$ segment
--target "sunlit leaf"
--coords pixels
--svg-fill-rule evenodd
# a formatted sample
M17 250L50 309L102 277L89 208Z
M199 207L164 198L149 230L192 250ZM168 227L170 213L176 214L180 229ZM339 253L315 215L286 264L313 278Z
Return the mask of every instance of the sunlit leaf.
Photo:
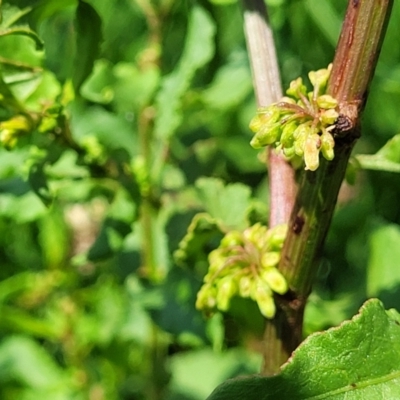
M293 354L289 362L284 365L279 375L269 378L258 376L248 377L227 381L221 385L209 396L207 400L268 400L272 399L293 400L329 399L342 400L352 399L357 400L394 399L400 397L400 315L393 310L386 312L378 300L374 299L367 302L353 319L327 331L314 334L308 337Z
M213 55L214 51L214 46L213 39L215 32L215 27L209 15L201 7L194 7L189 20L189 26L185 46L178 67L169 75L163 79L161 90L158 94L156 101L158 111L155 123L155 132L158 138L166 139L171 136L175 130L180 124L182 119L181 102L181 98L190 85L196 71L207 63Z
M386 171L389 172L400 172L400 133L391 138L376 154L371 155L367 155L359 154L355 156L356 159L362 168L366 169Z
M247 186L238 183L236 184L229 184L225 186L222 181L214 178L201 178L196 183L196 187L203 204L208 213L218 221L221 221L222 226L239 229L246 227L246 221L247 209L249 206L251 192Z

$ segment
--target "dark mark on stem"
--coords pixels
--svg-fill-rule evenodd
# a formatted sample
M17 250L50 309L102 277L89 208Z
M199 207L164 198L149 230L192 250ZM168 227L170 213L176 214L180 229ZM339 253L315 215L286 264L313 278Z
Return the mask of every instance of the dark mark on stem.
M295 220L292 227L294 233L296 234L300 234L304 225L305 222L303 217L299 216L296 216Z

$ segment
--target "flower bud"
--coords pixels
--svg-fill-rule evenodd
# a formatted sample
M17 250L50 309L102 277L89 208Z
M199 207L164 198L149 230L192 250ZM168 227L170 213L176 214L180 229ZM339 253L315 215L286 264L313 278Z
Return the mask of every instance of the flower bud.
M275 268L270 268L262 271L260 275L264 282L268 284L268 285L273 291L277 293L282 294L286 293L288 289L287 283L285 279L281 273Z
M300 98L299 93L301 93L305 95L307 93L307 89L305 85L304 85L301 77L297 78L297 79L290 82L290 87L285 91L288 95L297 99Z
M339 114L336 110L332 109L328 109L330 110L325 110L320 113L320 121L325 125L331 125L335 123L339 115Z
M256 149L272 144L277 141L280 135L281 131L281 126L280 122L276 122L276 123L264 125L257 132L253 138L250 143L251 146Z
M287 234L288 227L287 224L279 224L270 230L271 232L271 237L269 240L270 248L279 250L281 249L286 238Z
M257 110L257 114L250 122L249 126L252 131L256 133L266 125L270 125L276 122L280 119L280 112L278 108L273 105L269 106L270 107L261 108Z
M255 291L253 295L255 301L256 301L263 316L267 318L273 318L276 312L276 308L272 294L271 290L269 289L267 285L263 283L259 283L256 287Z
M290 146L292 147L287 147L283 148L283 152L284 156L288 159L291 159L294 155L295 157L295 151L294 146Z
M226 276L220 280L217 284L217 294L216 298L217 308L222 311L227 311L229 308L231 298L235 295L237 291L237 287L236 283L232 277L233 276Z
M262 268L267 269L275 267L279 262L280 260L280 253L278 252L270 251L263 253L261 260L261 264Z
M245 275L240 278L239 283L239 295L244 298L250 297L254 286L254 282L249 275Z
M204 284L201 288L197 294L196 304L195 305L197 309L202 310L211 310L215 308L217 303L216 300L216 293L215 288L208 284Z
M326 109L326 110L336 108L338 104L337 100L335 99L331 96L327 94L319 96L316 100L317 104L319 108Z
M319 155L321 144L321 137L317 134L313 134L308 136L305 143L304 154L304 159L306 168L304 169L314 171L318 168L319 164Z
M243 242L242 233L238 231L230 231L223 237L220 243L220 247L229 247L238 246L242 245Z
M321 136L321 152L325 159L330 160L334 159L334 147L335 143L333 137L330 133L325 130Z
M332 63L326 69L322 69L315 71L311 71L308 75L310 81L314 87L318 87L319 88L318 92L321 93L325 88L329 78L332 67Z
M282 143L283 147L290 147L292 146L294 141L294 137L293 135L295 130L296 130L298 124L296 121L292 121L287 123L283 125L280 141Z

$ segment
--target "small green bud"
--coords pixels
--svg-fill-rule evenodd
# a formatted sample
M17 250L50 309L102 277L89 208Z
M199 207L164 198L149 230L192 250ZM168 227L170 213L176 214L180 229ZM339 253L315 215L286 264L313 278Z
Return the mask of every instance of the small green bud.
M283 294L287 292L288 288L287 283L285 279L281 273L275 268L270 268L262 271L260 275L261 277L268 285L273 291L279 294Z
M276 308L273 297L272 298L272 293L268 286L264 283L259 282L256 287L255 291L253 295L255 301L256 301L263 316L267 318L273 318L276 312Z
M217 271L224 265L226 261L226 257L223 253L222 249L218 248L209 253L208 257L209 267L209 271L213 273Z
M334 159L334 148L335 142L332 135L328 132L325 129L323 133L321 136L321 152L325 159L330 160Z
M290 147L292 146L294 141L294 137L293 135L298 125L296 121L292 121L287 123L283 125L280 141L282 143L283 147Z
M284 156L288 159L290 159L295 155L295 151L294 146L290 147L287 147L283 148L283 152Z
M275 267L279 262L280 260L280 253L278 252L270 251L263 254L261 260L261 267L267 269Z
M269 240L270 248L273 249L279 250L281 249L286 238L287 234L288 227L287 224L279 224L274 227L270 230L271 232L271 236Z
M195 305L197 309L202 310L211 310L215 308L217 303L216 300L216 293L215 288L208 284L204 284L201 288L197 294L196 304Z
M319 155L321 144L321 137L317 134L312 134L307 137L305 144L304 153L304 159L306 168L304 169L314 171L318 168L319 164Z
M244 298L246 298L250 297L254 286L254 282L249 275L245 275L240 278L239 283L239 295Z
M253 138L250 143L251 146L256 149L275 143L278 139L280 135L281 131L281 126L280 121L272 124L263 125Z
M315 71L311 71L308 75L310 81L314 87L318 87L319 88L318 93L319 93L323 92L325 88L329 78L332 67L332 63L326 69L322 69Z
M244 237L255 245L260 249L262 249L264 244L268 229L264 226L259 223L257 223L252 226L246 229L243 233Z
M300 99L299 93L306 95L307 91L307 89L305 85L304 85L301 77L297 78L297 79L290 82L290 86L286 91L287 94L292 97L296 99Z
M217 308L222 311L227 311L229 308L231 298L237 293L237 286L235 280L230 276L226 276L220 280L217 284L217 294L216 298Z
M333 109L328 109L330 110L325 110L320 113L320 120L323 124L327 125L331 125L334 124L337 119L339 115L338 112Z
M228 247L239 246L243 244L243 242L242 233L238 231L229 231L222 239L220 245L220 247Z
M327 94L319 96L316 100L317 104L319 108L326 109L326 110L336 108L338 104L337 100L335 99L331 96Z
M306 138L307 138L311 131L311 129L308 123L304 123L300 125L299 125L295 131L293 135L295 141L294 142L294 148L295 154L301 157L303 157Z
M272 104L271 106L258 109L255 117L251 121L249 126L251 130L255 133L259 131L262 127L266 125L270 125L276 122L280 119L280 110Z

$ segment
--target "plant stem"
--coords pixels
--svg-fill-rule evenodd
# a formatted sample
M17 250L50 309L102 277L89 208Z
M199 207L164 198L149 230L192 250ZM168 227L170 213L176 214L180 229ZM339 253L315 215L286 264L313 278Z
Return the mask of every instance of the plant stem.
M359 117L367 97L367 89L373 75L381 44L392 6L392 0L350 0L335 56L330 80L328 86L328 93L338 100L340 115L335 137L335 159L331 161L322 160L317 172L303 171L299 185L299 189L289 224L289 230L283 250L279 268L288 281L290 289L288 294L277 299L286 317L285 325L291 327L293 334L288 340L287 348L301 340L301 331L302 317L307 297L311 290L312 283L318 268L318 259L331 221L340 187L353 146L359 135Z
M244 12L244 26L247 42L248 51L252 69L254 88L258 106L262 107L278 101L282 96L280 77L272 32L268 22L266 6L263 0L243 0ZM268 157L270 196L270 208L269 223L270 227L288 222L294 201L296 188L294 178L294 171L284 158L273 150L269 150ZM287 353L283 345L280 324L267 320L264 335L264 358L262 373L270 375L278 371L279 367L287 358Z

